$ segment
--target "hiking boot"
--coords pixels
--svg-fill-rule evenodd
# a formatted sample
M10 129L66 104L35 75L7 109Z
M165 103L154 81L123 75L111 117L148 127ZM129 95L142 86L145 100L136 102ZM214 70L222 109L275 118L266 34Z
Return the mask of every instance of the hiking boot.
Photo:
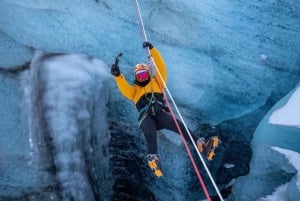
M200 153L202 153L204 150L206 145L205 140L205 138L199 138L197 141L197 147Z
M206 138L199 138L197 141L197 147L200 153L203 153L206 157L207 160L211 161L215 155L215 148L218 147L218 146L220 142L219 138L217 136L213 136L206 140L204 139Z
M148 163L148 164L151 169L155 175L155 176L160 177L162 176L161 166L160 165L159 158L157 154L149 154L147 155Z
M206 154L207 160L211 161L216 154L215 155L215 151L214 153L216 146L217 148L220 142L220 140L217 136L213 136L211 137L210 137L206 143Z

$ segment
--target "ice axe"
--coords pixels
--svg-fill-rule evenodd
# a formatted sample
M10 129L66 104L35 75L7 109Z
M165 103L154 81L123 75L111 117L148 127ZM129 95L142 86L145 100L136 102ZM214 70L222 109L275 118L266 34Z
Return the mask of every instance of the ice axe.
M118 65L120 58L123 54L122 52L118 54L115 59L115 64L113 65L117 66L118 66Z
M111 74L117 77L120 75L120 70L118 66L119 60L122 55L122 53L120 53L116 56L115 61L116 62L112 65L111 70Z

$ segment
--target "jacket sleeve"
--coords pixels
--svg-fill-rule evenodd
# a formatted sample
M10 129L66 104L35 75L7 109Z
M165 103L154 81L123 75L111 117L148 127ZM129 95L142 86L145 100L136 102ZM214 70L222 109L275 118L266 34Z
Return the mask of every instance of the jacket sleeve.
M115 77L115 80L120 91L123 96L124 96L132 101L133 101L134 95L134 90L133 86L129 84L123 74L119 75L121 76Z
M164 83L168 82L167 81L167 71L166 66L164 60L161 55L159 51L154 47L150 50L150 52L152 56L154 61L157 68L157 69L161 75L161 77L159 76L157 72L156 73L156 78L159 82L162 87L165 88ZM162 82L161 78L162 76L162 78L164 82Z

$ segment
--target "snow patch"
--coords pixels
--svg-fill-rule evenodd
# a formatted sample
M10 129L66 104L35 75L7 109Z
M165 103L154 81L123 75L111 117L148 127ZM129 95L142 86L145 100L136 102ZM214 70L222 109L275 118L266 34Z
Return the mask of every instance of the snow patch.
M300 190L300 154L297 152L292 151L287 149L283 149L278 147L270 147L274 150L285 155L291 165L293 165L298 172L296 176L296 184L298 189ZM273 193L273 194L267 196L263 198L262 199L262 200L267 201L278 201L289 200L288 191L288 189L289 185L292 181L278 187Z
M299 190L300 190L300 153L293 151L285 149L284 149L277 147L272 147L272 149L280 153L284 154L289 161L290 164L293 165L293 166L298 172L296 176L297 177L297 181L296 184Z
M281 125L292 126L300 128L300 87L298 87L289 100L286 104L286 105L273 112L269 119L269 123L274 124Z
M233 164L224 164L224 167L228 169L231 168L235 167L235 165Z

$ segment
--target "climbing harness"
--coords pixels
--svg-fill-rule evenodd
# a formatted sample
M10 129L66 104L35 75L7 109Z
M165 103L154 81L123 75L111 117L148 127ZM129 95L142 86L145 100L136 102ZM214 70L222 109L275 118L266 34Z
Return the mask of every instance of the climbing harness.
M154 62L151 56L150 57L150 52L149 48L146 48L147 53L149 62L153 66L155 67L156 72L159 76L162 81L163 85L173 104L176 111L186 130L190 138L193 145L196 150L199 157L216 191L220 200L225 201L224 200L206 164L201 154L197 148L197 146L193 139L191 134L178 108L165 82L162 77L161 73L159 71L156 67ZM207 189L196 164L189 148L186 141L183 136L183 134L180 128L174 113L167 98L165 98L166 102L171 114L174 121L182 139L187 152L193 165L195 171L203 190L206 197L208 201L211 201L211 199ZM138 0L134 0L135 4L141 32L142 37L144 42L148 41L144 27L140 10ZM165 97L165 93L164 91L164 95Z
M153 93L151 94L151 98L149 99L147 104L139 110L139 118L138 116L139 123L139 127L143 121L148 115L155 116L162 111L170 112L169 108L161 101L157 99Z

